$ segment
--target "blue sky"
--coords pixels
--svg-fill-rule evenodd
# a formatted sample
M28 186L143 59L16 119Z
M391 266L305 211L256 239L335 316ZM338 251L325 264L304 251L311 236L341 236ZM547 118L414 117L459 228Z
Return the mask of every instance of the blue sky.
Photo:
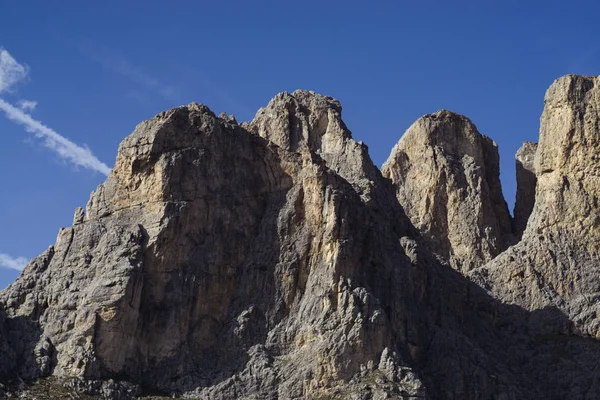
M596 75L600 72L599 5L592 1L458 1L301 1L224 1L220 2L162 1L22 1L4 1L0 6L0 89L0 178L3 188L0 198L0 272L0 288L14 280L24 260L36 256L54 242L60 226L70 226L74 208L85 205L92 190L105 179L106 168L113 165L119 143L140 122L165 109L195 101L209 105L213 111L234 113L239 121L248 120L278 92L304 88L336 97L344 106L344 119L356 138L368 144L372 159L380 166L404 131L420 116L443 108L465 114L500 146L503 192L511 207L515 197L514 154L524 140L536 141L545 91L555 78L568 73Z

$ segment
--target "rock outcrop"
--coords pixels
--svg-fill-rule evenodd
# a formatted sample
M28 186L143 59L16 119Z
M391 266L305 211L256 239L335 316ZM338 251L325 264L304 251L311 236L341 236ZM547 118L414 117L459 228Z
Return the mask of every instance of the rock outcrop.
M112 175L92 195L84 215L77 209L72 227L61 230L55 246L29 264L22 276L1 297L12 317L39 323L40 339L27 344L29 348L44 347L40 359L31 359L24 348L17 374L24 378L36 378L52 372L54 376L104 380L115 376L168 393L184 393L213 398L232 398L243 396L296 398L324 396L356 385L356 392L383 391L411 396L423 395L426 390L407 364L422 351L422 312L409 304L424 295L425 271L414 267L400 241L408 229L389 184L372 164L363 145L354 142L340 118L341 108L334 99L306 92L279 95L244 128L230 118L217 118L207 107L195 104L165 112L141 124L121 145ZM391 283L404 281L417 283L397 294ZM379 197L392 199L385 208L369 204ZM397 342L411 343L412 351L399 350ZM365 386L376 375L379 383ZM393 315L383 308L394 307Z
M491 287L491 292L500 299L523 307L530 310L554 307L564 312L567 318L559 324L542 321L545 325L535 329L547 329L552 333L559 331L577 332L584 336L600 339L600 321L597 317L600 313L600 261L598 257L600 209L597 204L600 193L600 130L599 126L600 90L600 79L570 75L556 80L546 93L544 111L541 118L540 136L534 164L537 181L534 206L521 241L473 275L482 285Z
M353 140L350 133L341 118L341 104L333 98L319 95L313 92L299 90L291 94L285 92L278 95L265 107L260 109L252 122L244 125L248 130L268 140L283 149L293 152L315 153L326 162L327 166L349 182L360 195L368 197L372 195L372 187L379 178L381 174L369 157L367 146Z
M251 122L239 124L234 118L195 103L168 111L142 123L122 142L112 173L92 195L86 209L76 209L72 226L60 230L55 245L31 261L17 281L0 294L0 384L35 382L24 395L41 399L45 381L62 387L53 393L92 394L113 399L128 399L149 393L207 399L503 399L600 399L598 316L598 260L596 252L596 169L600 169L594 146L598 137L597 79L566 76L549 89L535 165L537 180L535 204L521 241L512 247L511 221L501 193L496 145L464 117L445 111L420 118L400 141L381 173L370 160L366 146L356 142L342 120L341 104L332 98L305 91L278 94Z
M535 155L537 148L537 143L529 142L525 142L516 153L516 175L517 183L516 200L514 209L513 230L516 236L520 238L525 230L529 217L533 209L535 201L535 192L537 180L535 172Z
M510 216L502 194L499 176L499 158L496 144L489 138L479 133L476 127L467 117L443 110L436 113L423 116L412 125L401 138L382 168L383 175L390 178L396 187L398 200L414 225L419 229L430 248L448 260L458 270L467 271L490 260L503 251L512 240Z

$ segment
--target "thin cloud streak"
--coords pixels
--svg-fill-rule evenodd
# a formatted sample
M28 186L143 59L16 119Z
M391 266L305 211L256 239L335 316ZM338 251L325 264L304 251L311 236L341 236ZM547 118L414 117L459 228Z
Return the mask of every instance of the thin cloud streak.
M138 67L126 60L118 57L105 50L101 51L89 45L85 46L80 46L79 50L86 55L92 60L98 63L104 68L112 72L123 76L133 82L147 89L155 92L165 99L171 101L176 100L178 90L173 86L166 84L151 76Z
M0 92L11 91L12 87L21 81L25 80L28 75L28 67L25 66L18 63L4 48L0 47Z
M27 111L31 112L34 111L37 106L37 101L24 100L20 100L18 103L19 108L22 110L27 112Z
M76 165L99 172L105 175L109 174L111 169L94 155L88 147L81 147L72 142L55 131L36 120L18 108L13 106L0 98L0 110L4 111L7 118L18 124L23 125L28 132L34 133L36 137L44 140L44 146L58 154L62 158Z
M22 100L18 103L20 108L14 106L0 98L0 110L4 111L7 118L18 124L23 125L28 132L34 133L37 138L44 139L44 146L49 149L55 152L62 158L76 165L96 171L105 175L109 174L111 169L94 156L90 149L79 146L59 134L55 131L34 119L23 110L33 110L36 106L38 102L26 100ZM20 64L4 49L0 47L0 93L7 92L11 92L14 86L28 77L28 68Z
M27 258L21 257L14 258L6 254L0 253L0 267L10 268L15 270L22 271L25 267L29 261Z

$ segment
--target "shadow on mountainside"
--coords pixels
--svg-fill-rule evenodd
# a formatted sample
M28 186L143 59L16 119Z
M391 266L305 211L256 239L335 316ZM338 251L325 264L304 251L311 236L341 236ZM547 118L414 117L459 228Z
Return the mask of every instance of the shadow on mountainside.
M426 255L420 261L428 264L426 294L423 300L427 314L416 329L424 336L418 346L423 346L411 364L425 385L431 399L542 399L557 400L566 398L588 400L599 398L600 392L598 362L600 358L600 342L574 334L571 321L558 309L551 307L529 312L520 307L499 302L484 290L451 268ZM207 387L226 382L244 370L249 360L249 349L258 345L266 360L273 359L265 347L270 324L261 310L273 293L255 291L253 300L245 301L238 297L219 333L218 346L192 356L198 363L188 370L189 388L198 385ZM47 375L52 371L40 370L35 363L40 361L36 347L42 334L40 326L23 317L6 318L4 331L14 353L11 372L5 375L4 381L16 378L29 379ZM165 365L157 365L146 372L150 378L121 377L142 384L150 395L157 388L152 379L152 369L158 374L165 371ZM262 271L263 289L274 284L275 270L267 267L245 265L239 268L257 268ZM267 395L276 386L278 379L274 372L270 382L262 382L257 378L255 391ZM263 223L260 235L271 235L275 223L272 219ZM398 340L397 345L399 353L408 354L406 340ZM245 324L241 339L230 336L241 324ZM50 357L50 365L55 365L56 357L51 348L43 357ZM232 316L243 315L242 322Z
M437 287L429 286L431 293L439 303L430 308L438 311L432 315L434 320L431 341L425 356L417 362L423 380L433 398L446 399L591 399L600 398L598 360L600 356L600 343L593 338L578 336L574 331L572 323L564 313L555 307L548 307L530 312L518 306L505 304L492 297L483 289L449 267L439 263L432 271Z
M374 363L390 345L400 361L412 369L422 381L430 398L443 400L600 399L600 344L594 339L577 336L569 319L555 307L531 311L501 302L431 253L421 241L397 200L391 182L376 173L369 193L358 193L352 184L333 172L317 154L289 153L236 125L222 123L198 105L197 111L181 108L172 112L172 127L167 126L160 143L171 151L151 153L146 163L131 166L140 182L152 174L158 159L170 168L161 185L165 209L158 225L141 229L147 237L154 228L152 241L144 242L141 266L123 291L134 295L119 297L125 317L103 320L94 325L94 351L102 366L84 378L129 380L151 391L179 394L199 388L198 395L205 398L277 397L303 398L314 375L321 374L324 380L340 377L348 383L361 373L362 361ZM30 315L7 318L0 328L7 340L6 352L11 352L5 371L27 379L51 374L58 355L39 323L38 310ZM356 385L368 399L377 380ZM398 393L399 398L414 399L416 395ZM134 214L136 225L145 214ZM60 330L63 339L73 332ZM190 123L196 117L207 124ZM48 269L63 267L59 261Z
M6 317L0 327L0 332L4 335L4 339L7 346L5 353L3 351L0 372L2 372L0 382L4 382L14 380L18 381L35 379L41 376L46 376L52 373L57 361L57 356L53 345L47 338L43 337L43 330L39 323L27 317L21 316L14 317Z

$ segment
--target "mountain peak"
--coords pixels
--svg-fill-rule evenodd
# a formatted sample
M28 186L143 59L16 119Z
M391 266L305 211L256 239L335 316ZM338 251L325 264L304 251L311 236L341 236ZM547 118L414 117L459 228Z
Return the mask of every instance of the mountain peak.
M237 124L234 117L215 113L196 102L167 111L143 122L121 143L113 171L92 195L85 211L76 208L72 226L60 230L55 244L30 262L15 283L0 294L0 380L26 397L46 399L49 386L77 398L83 393L114 399L131 399L153 393L194 398L370 398L479 399L600 398L596 368L600 355L598 230L600 186L598 78L569 76L557 80L547 92L538 145L527 143L517 152L518 208L512 221L500 189L498 147L466 117L444 110L420 118L404 133L380 172L373 164L364 144L356 142L341 118L341 105L333 98L306 91L279 94L248 123Z
M397 198L414 225L421 231L425 240L433 250L449 260L455 268L466 271L490 260L503 251L512 240L508 209L502 195L499 173L499 158L496 144L488 137L479 133L473 123L467 117L445 110L420 117L403 135L382 168L383 175L390 178L396 187Z

